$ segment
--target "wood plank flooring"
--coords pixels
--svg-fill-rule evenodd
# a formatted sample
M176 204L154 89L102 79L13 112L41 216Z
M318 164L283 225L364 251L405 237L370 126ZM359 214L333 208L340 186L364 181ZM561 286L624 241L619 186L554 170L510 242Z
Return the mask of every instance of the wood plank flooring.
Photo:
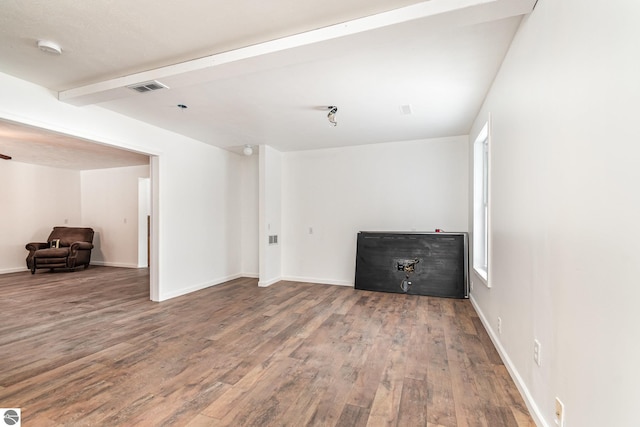
M266 288L258 288L256 279L240 279L158 304L148 300L148 270L94 267L74 272L39 272L0 275L0 407L22 407L23 426L351 426L485 426L490 427L535 426L524 404L469 301L360 291L347 287L281 282Z

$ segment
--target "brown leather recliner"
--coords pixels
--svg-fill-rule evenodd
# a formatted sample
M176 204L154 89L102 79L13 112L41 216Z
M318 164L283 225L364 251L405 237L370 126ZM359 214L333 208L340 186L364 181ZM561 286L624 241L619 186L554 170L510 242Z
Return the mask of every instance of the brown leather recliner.
M92 228L74 227L54 227L46 242L35 242L29 243L25 246L29 253L26 259L27 266L33 275L38 268L62 268L74 270L77 266L84 265L85 269L89 266L94 232Z

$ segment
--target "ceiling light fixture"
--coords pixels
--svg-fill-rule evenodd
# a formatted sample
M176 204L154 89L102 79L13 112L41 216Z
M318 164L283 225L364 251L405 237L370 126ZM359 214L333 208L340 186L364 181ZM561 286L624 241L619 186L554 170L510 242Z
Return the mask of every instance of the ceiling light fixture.
M251 156L253 153L253 149L250 144L246 144L243 149L243 154L246 156Z
M335 116L338 110L339 109L335 106L330 106L326 108L330 110L327 116L330 123L333 127L337 127L337 120Z
M51 41L45 40L39 40L37 43L38 48L42 51L48 53L59 55L63 52L60 46L56 43Z

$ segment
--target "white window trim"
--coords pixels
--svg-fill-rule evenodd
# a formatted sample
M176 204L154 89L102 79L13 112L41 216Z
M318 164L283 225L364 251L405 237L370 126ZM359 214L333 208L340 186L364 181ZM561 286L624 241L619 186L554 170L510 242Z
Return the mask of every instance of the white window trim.
M489 288L491 287L489 276L491 261L491 242L490 238L491 222L491 206L490 199L491 177L491 116L478 134L473 145L473 238L472 261L473 270L485 285ZM484 239L477 239L478 235L483 232L484 228ZM484 226L480 228L478 224L478 220L483 220ZM482 260L478 260L478 256L485 258ZM480 198L477 197L481 194Z

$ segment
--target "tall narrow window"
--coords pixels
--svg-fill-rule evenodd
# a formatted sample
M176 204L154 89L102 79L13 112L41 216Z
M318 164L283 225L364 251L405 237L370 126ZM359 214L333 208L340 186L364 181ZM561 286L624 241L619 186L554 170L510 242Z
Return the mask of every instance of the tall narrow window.
M474 201L473 224L473 265L474 269L485 281L488 287L489 283L488 277L489 267L489 145L490 141L489 128L489 122L487 122L481 130L474 143Z

